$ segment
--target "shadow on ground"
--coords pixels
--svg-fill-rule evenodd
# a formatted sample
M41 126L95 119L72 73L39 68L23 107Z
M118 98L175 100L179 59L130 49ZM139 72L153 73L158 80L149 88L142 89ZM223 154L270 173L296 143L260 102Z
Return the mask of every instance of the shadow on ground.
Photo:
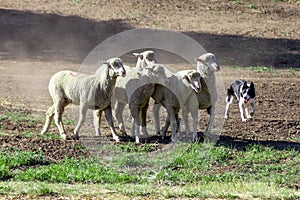
M135 28L125 21L120 20L96 21L75 16L62 16L55 14L38 14L30 12L13 10L0 9L0 59L4 60L9 59L13 60L26 59L31 59L45 61L56 61L60 60L77 63L81 63L90 51L101 42L109 37L126 30ZM300 67L300 40L276 39L272 39L248 37L234 35L210 34L198 32L188 32L183 32L197 41L208 51L213 52L217 55L221 64L226 65L253 66L259 65L280 68L291 67L295 68ZM173 59L174 55L162 51L158 51L160 62L164 63L181 62L177 59Z
M289 150L293 149L299 152L300 152L300 143L296 142L286 141L280 141L264 140L256 141L258 140L240 139L229 136L220 136L218 141L216 144L216 146L225 146L230 148L234 148L240 150L245 150L246 147L250 145L260 145L272 148L278 150Z

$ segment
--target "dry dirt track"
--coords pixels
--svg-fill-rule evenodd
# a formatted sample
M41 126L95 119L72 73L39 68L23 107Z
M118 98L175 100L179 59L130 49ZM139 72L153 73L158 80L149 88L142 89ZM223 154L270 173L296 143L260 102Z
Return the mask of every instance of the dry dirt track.
M259 65L277 68L300 68L300 34L299 30L300 4L283 2L267 1L245 1L241 4L237 4L233 1L161 1L157 0L150 3L146 1L113 1L66 1L52 1L47 3L38 1L25 2L21 1L0 1L0 95L1 99L0 114L16 109L24 110L41 115L50 103L47 91L47 82L52 74L61 69L70 69L77 70L86 55L99 43L108 37L125 30L136 28L160 28L183 32L196 40L209 51L214 52L223 66L229 65L254 66ZM225 122L224 131L218 143L235 144L242 148L245 144L258 142L280 148L296 147L300 150L300 71L277 70L279 71L259 73L253 71L224 67L221 72L226 87L234 78L243 78L254 81L257 91L257 111L253 121L241 124L236 104L232 105L230 112L231 118ZM28 130L38 133L43 124L38 124L34 127L29 127L25 124L8 124L12 122L0 121L2 131L10 130L15 134ZM160 63L167 63L179 68L183 65L173 63L177 58L165 52L160 52ZM207 115L203 112L203 121L200 127L205 127ZM114 12L107 12L111 7L115 7ZM126 62L133 62L131 58ZM71 131L72 127L67 128Z

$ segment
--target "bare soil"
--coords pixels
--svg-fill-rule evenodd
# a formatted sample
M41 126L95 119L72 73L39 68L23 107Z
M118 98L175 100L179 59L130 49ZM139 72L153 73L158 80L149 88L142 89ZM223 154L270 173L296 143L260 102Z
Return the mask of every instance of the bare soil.
M47 89L47 84L52 74L61 69L67 69L78 70L85 57L96 45L107 38L120 32L134 28L153 28L179 31L191 37L204 46L206 50L216 54L220 63L223 67L221 71L225 87L234 79L241 78L254 82L257 93L257 111L253 119L245 123L241 122L236 103L232 104L230 111L230 119L225 121L224 131L219 139L218 145L228 145L242 148L249 143L259 143L281 149L293 147L300 150L300 72L289 68L300 68L300 4L292 1L262 1L258 0L246 1L222 1L218 0L210 1L178 1L174 0L164 1L159 0L151 1L142 0L138 1L75 1L70 0L56 1L10 1L2 0L0 4L0 114L17 110L27 113L43 116L47 108L51 103ZM81 142L71 140L71 133L67 141L25 138L22 133L29 131L38 134L42 127L42 123L31 125L24 123L14 123L10 121L0 121L1 132L10 132L11 136L0 136L0 143L2 148L13 147L30 150L40 149L49 157L59 160L65 155L72 157L88 154L74 147ZM166 52L158 51L159 62L169 64L178 69L184 66L190 67L177 57ZM246 66L268 66L277 70L261 73L244 69L226 67L231 65ZM208 117L206 113L201 111L200 131L204 129ZM133 63L133 59L128 56L124 55L124 60L128 63ZM68 133L72 132L73 126L67 126ZM72 117L72 111L67 109L66 114ZM108 127L104 125L109 141ZM52 127L51 132L57 132L56 127Z

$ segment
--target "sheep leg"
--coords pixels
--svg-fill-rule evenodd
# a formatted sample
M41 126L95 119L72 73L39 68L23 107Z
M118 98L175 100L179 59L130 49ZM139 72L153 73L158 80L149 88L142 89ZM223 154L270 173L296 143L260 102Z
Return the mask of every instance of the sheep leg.
M52 120L55 113L54 110L54 105L53 105L50 107L49 108L46 113L46 119L45 124L41 132L41 134L43 134L47 132L49 130L50 124Z
M176 132L180 134L181 133L180 126L179 113L175 113L176 122L177 128L176 127Z
M116 121L117 119L118 125L122 134L126 134L127 136L126 132L123 118L123 115L122 115L126 104L125 104L121 102L118 101L117 100L116 105L114 110Z
M136 137L135 138L136 143L140 143L139 136L140 138L140 110L139 108L135 106L129 105L131 113L133 119L133 123L132 127L133 126L131 130L131 135Z
M88 109L87 105L86 105L82 103L81 105L80 103L79 118L76 128L75 127L73 138L75 139L79 139L79 131L81 127L85 120L86 114L86 113Z
M188 118L188 113L189 113L187 108L185 107L187 106L183 106L182 111L182 118L184 123L185 129L187 134L191 132L190 130Z
M177 122L175 114L174 109L170 107L168 107L167 110L169 118L169 124L171 124L171 132L172 132L171 136L171 140L174 141L176 137L177 126ZM167 130L168 127L165 126L165 130ZM167 123L166 124L167 126Z
M215 105L214 105L210 107L209 115L210 114L208 125L205 132L205 135L209 134L211 132L213 121L214 123L215 111Z
M96 136L101 136L100 124L101 122L102 110L97 110L93 112L93 121L96 133Z
M170 120L169 113L166 119L165 124L161 131L161 135L163 140L165 139L166 135L166 133L170 125Z
M105 117L107 121L109 126L112 133L113 138L116 142L120 142L120 138L119 137L116 133L113 122L112 110L110 106L109 107L105 109Z
M62 117L64 110L65 104L62 100L62 102L58 102L54 104L54 109L55 111L54 118L56 125L57 126L60 133L62 139L66 139L66 136L65 131L63 126Z
M194 142L198 141L197 137L198 123L198 109L194 110L196 109L192 110L191 109L191 114L193 122L193 140Z
M159 113L161 106L160 104L156 103L153 106L152 113L153 111L153 118L155 126L156 134L159 135L160 135L160 120Z
M148 133L148 131L147 133L146 122L147 114L147 110L149 106L149 99L147 103L143 108L142 106L141 113L141 130L143 134L145 137L150 135Z

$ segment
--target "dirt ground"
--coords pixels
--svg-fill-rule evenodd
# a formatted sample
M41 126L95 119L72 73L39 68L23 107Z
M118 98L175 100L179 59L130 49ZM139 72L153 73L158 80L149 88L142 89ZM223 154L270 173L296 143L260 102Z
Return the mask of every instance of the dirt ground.
M207 1L187 0L153 1L95 1L80 0L46 1L11 1L1 0L0 5L0 114L14 110L43 116L47 108L51 103L47 89L47 84L52 74L61 69L67 69L78 70L85 57L94 47L107 38L123 31L135 28L147 28L162 29L182 32L199 42L206 50L215 53L222 67L221 73L226 88L233 79L242 78L254 82L257 91L256 112L253 120L245 123L241 122L236 103L232 104L230 112L230 119L226 120L224 126L224 131L219 139L218 144L225 144L243 147L250 143L259 143L277 148L285 148L294 147L300 150L300 72L288 68L300 68L300 3L293 1L263 1L257 0L247 1L221 0ZM20 133L28 130L38 134L43 124L31 125L1 121L0 125L2 132L11 131L13 136L0 136L2 147L13 146L31 150L37 146L42 146L47 155L56 159L61 159L60 155L64 154L70 157L87 153L71 149L80 142L69 139L65 142L23 138ZM167 52L158 51L159 62L169 65L179 70L184 66L191 67L179 58ZM261 73L244 69L226 67L233 66L267 66L278 70ZM206 126L208 114L201 111L201 119L200 128ZM124 54L125 63L133 63L133 59ZM74 129L71 125L67 127L69 133ZM57 132L55 126L50 131ZM67 113L72 114L71 109Z

